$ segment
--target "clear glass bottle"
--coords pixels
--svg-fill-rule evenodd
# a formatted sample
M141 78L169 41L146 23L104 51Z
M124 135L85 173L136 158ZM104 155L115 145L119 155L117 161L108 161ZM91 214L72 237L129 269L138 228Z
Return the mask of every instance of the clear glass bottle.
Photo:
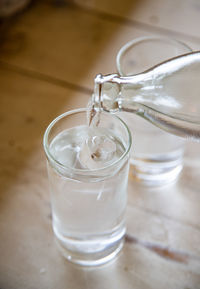
M191 138L196 140L200 140L200 56L200 52L198 51L179 56L168 60L142 73L132 76L122 77L117 74L113 74L104 76L100 74L95 78L95 90L92 101L95 109L102 108L103 110L112 112L123 111L134 113L142 117L157 126L173 134L187 138Z

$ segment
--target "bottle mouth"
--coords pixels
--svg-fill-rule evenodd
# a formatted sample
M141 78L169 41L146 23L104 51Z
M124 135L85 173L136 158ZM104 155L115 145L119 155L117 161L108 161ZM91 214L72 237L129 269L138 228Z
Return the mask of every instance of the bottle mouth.
M112 74L106 75L98 74L95 79L95 91L92 97L92 101L94 105L94 110L99 110L103 109L105 111L114 113L118 111L119 111L119 103L118 103L120 91L120 82L116 81L120 78L118 74Z

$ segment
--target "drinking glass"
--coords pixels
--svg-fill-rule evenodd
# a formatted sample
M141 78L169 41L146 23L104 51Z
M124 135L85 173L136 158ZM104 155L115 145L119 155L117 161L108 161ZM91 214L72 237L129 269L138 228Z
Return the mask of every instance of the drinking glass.
M128 125L133 136L133 146L131 154L131 171L136 181L146 185L158 186L167 184L176 180L182 170L183 164L184 147L185 141L181 138L170 134L154 126L140 117L129 113L120 113L120 115ZM179 41L172 39L160 37L141 37L133 40L124 45L119 51L116 60L118 72L122 76L128 76L140 73L168 59L191 51L190 47Z
M102 131L111 138L116 145L116 149L117 153L115 158L109 162L101 165L97 162L97 167L88 168L77 165L80 160L85 162L86 165L90 165L93 161L88 151L85 140L86 133L89 129L86 123L86 109L78 109L63 114L53 120L46 130L44 137L44 148L46 155L49 181L51 197L53 230L59 247L63 254L68 260L81 265L91 266L102 264L112 259L121 249L123 245L123 239L125 232L125 212L127 197L127 188L129 165L129 152L131 145L131 134L126 124L118 117L108 113L102 112L97 131ZM82 154L83 147L85 149Z

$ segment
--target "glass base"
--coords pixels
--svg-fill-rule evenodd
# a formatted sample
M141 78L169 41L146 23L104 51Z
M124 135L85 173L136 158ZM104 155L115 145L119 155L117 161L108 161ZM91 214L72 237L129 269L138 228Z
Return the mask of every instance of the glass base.
M117 234L113 234L109 236L97 237L91 237L80 239L69 237L66 238L59 234L59 232L54 229L54 231L56 238L56 242L60 251L65 258L69 261L76 264L83 266L98 266L106 263L114 259L121 250L124 242L125 228L123 227Z
M77 264L81 266L89 266L89 267L102 265L113 260L116 257L123 247L124 242L122 238L122 240L116 244L111 248L99 253L87 254L70 251L65 247L57 240L57 244L60 251L63 256L69 261L75 264Z
M170 165L170 163L159 163L151 162L147 160L142 160L138 161L138 159L135 163L135 161L131 162L130 171L136 182L141 183L144 185L149 186L162 186L175 182L178 178L181 172L183 167L182 162L180 163L175 166Z

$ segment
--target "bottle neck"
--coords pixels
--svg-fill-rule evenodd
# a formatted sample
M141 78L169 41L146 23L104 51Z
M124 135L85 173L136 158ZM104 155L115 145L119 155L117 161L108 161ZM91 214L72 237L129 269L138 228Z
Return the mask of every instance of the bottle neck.
M137 104L134 99L137 95L139 89L140 91L143 84L144 76L143 74L127 77L122 77L117 74L104 75L98 74L95 79L95 86L93 98L93 103L96 108L100 108L106 111L112 112L116 112L121 110L136 113L138 109Z

